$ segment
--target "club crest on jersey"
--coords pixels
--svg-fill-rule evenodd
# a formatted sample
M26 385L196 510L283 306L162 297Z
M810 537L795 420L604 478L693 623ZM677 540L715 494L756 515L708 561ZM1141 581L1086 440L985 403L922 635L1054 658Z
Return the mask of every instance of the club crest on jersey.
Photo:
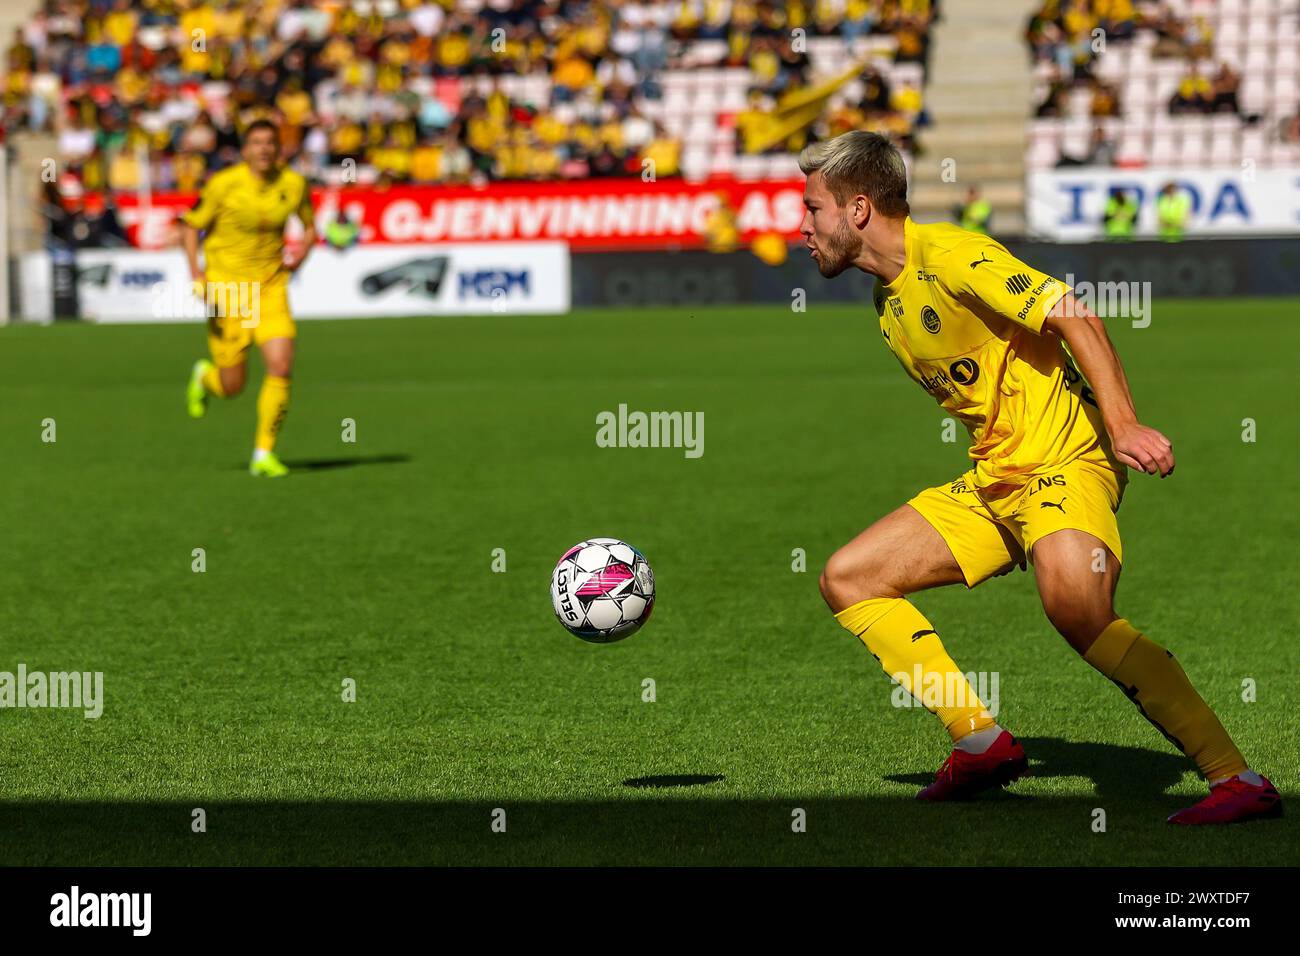
M929 333L936 334L940 331L941 325L940 319L936 311L931 306L927 305L921 309L921 321L924 328Z

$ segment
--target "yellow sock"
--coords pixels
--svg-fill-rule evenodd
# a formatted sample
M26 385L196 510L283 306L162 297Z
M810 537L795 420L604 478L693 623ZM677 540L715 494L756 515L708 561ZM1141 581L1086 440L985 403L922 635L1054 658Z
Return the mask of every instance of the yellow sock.
M1216 781L1248 770L1244 759L1213 712L1194 689L1182 668L1172 654L1140 633L1127 620L1119 619L1107 626L1084 655L1086 661L1117 684L1137 706L1142 715L1182 752L1193 759L1206 779Z
M971 733L992 726L995 722L964 675L949 656L929 621L905 599L878 598L862 601L835 614L839 623L860 639L881 664L885 671L941 720L954 742ZM939 695L926 691L937 687L944 689Z
M257 449L269 451L274 449L278 434L288 409L290 394L290 379L268 375L264 379L259 393L257 405L257 427L255 445Z
M202 383L206 391L210 394L221 398L225 398L225 391L222 384L219 370L214 366L209 366L202 378Z

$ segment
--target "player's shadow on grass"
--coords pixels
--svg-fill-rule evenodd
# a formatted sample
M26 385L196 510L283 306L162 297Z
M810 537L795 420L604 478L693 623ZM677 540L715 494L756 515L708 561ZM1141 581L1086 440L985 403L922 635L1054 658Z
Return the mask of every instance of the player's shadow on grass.
M1040 738L1019 738L1030 760L1029 776L1041 779L1060 777L1085 777L1091 780L1099 797L1159 797L1182 780L1186 773L1196 768L1185 756L1150 749L1097 743L1065 741L1059 738ZM933 772L883 776L884 780L921 787L934 780ZM988 795L988 799L1016 799L1014 789Z
M292 471L319 471L367 465L401 464L408 463L413 459L408 454L384 454L382 455L358 456L343 458L305 459L288 459L283 462ZM246 465L240 467L246 469Z
M710 784L724 780L725 776L718 774L696 774L692 775L657 775L632 778L622 781L625 787L653 789L698 786Z

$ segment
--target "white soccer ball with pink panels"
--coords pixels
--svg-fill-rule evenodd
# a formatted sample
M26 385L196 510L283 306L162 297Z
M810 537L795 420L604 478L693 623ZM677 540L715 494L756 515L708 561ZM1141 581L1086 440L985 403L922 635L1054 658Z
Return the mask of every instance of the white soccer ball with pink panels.
M634 633L648 620L654 606L655 590L653 571L643 555L625 542L612 538L594 538L575 545L562 556L553 571L551 589L553 607L558 620L575 636L592 643L610 643L624 639Z

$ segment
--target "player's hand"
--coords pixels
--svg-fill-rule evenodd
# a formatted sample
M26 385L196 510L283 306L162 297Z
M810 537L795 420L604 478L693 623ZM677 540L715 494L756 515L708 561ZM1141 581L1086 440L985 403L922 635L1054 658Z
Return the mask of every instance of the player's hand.
M1175 462L1171 440L1155 429L1134 422L1117 429L1111 436L1113 449L1118 460L1130 468L1144 471L1149 474L1158 474L1163 478L1173 473Z
M191 273L191 279L190 290L191 294L201 301L205 300L207 286L205 273L202 271Z

